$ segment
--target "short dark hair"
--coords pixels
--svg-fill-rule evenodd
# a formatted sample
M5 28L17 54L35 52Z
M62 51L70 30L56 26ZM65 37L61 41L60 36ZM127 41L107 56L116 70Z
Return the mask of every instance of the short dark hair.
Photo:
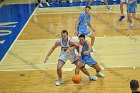
M91 7L89 6L84 7L87 8L91 9Z
M139 88L139 84L137 80L131 80L130 83L130 87L131 89L135 89Z
M66 33L68 36L68 31L66 30L62 30L61 35Z
M79 38L82 37L85 39L85 35L84 34L80 34L79 37Z

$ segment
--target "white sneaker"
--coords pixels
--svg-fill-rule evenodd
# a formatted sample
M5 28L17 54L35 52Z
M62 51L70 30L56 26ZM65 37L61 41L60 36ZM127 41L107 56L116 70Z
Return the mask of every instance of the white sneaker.
M50 5L47 1L46 4L47 6L51 6Z
M112 10L112 8L110 7L108 7L108 10Z
M40 7L44 7L43 6L40 2L39 5Z
M97 75L96 76L104 78L105 76L105 75L99 72L95 74Z
M91 75L89 76L90 80L96 81L97 79L97 77L93 75Z
M56 81L56 86L58 86L62 84L63 84L63 80L61 79L60 79Z
M82 2L83 2L83 0L79 0Z
M73 3L73 0L69 0L70 3Z
M96 51L92 46L92 50L95 54L96 52Z

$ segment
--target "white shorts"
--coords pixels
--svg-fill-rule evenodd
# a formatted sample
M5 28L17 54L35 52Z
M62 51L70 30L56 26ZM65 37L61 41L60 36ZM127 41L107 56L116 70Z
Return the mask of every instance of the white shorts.
M70 62L73 63L79 59L77 58L76 54L71 55L61 54L58 59L60 61L66 62L68 60L72 61Z
M120 2L128 3L128 0L120 0Z

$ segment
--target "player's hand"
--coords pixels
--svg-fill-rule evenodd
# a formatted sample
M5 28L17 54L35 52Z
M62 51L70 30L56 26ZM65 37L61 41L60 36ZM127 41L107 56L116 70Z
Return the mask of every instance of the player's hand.
M47 56L44 62L45 63L47 63L48 58Z
M70 51L68 48L66 52L67 53L68 53L69 55Z
M84 54L87 55L89 54L89 51L85 51Z

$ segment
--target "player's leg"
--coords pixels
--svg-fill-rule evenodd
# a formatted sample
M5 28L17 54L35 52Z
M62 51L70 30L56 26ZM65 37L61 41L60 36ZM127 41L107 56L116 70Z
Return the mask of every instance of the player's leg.
M108 2L107 0L104 0L105 6L106 4L107 9L111 10L111 7L109 7Z
M94 0L88 0L88 6L92 6L91 5L93 1Z
M127 12L127 19L129 23L128 28L128 29L132 29L133 27L132 21L132 17L130 12Z
M95 64L92 66L95 70L96 68L96 76L103 77L104 77L104 73L103 75L100 71L101 71L101 69L98 64Z
M76 75L79 75L80 70L86 75L88 76L90 80L96 80L95 77L96 76L91 75L87 70L85 67L85 64L81 61L77 61L73 63L76 65L75 72Z
M87 63L86 61L87 65L88 65L93 68L96 69L96 76L103 77L104 77L104 74L100 73L101 68L99 66L96 62L92 57L88 57L87 61L86 59Z
M62 68L65 63L66 62L64 62L60 60L59 59L57 66L57 70L58 80L56 82L57 87L58 86L62 84L63 83L62 76Z
M119 21L121 21L125 18L124 14L123 10L124 11L123 7L124 5L124 0L121 0L120 5L120 9L121 15L119 19Z
M43 7L42 3L41 5L41 0L37 0L40 7Z
M66 56L64 55L60 55L59 60L58 58L57 69L58 80L56 82L57 87L58 86L62 84L63 83L62 76L62 68L66 61Z
M46 0L46 5L49 6L50 6L49 2L50 1Z
M132 6L128 5L127 8L127 21L129 22L128 29L132 29L133 27L132 20L132 16L133 10L134 10Z
M91 38L91 44L93 52L97 53L96 52L96 51L93 47L95 41L95 37L93 33L89 33L87 36Z

